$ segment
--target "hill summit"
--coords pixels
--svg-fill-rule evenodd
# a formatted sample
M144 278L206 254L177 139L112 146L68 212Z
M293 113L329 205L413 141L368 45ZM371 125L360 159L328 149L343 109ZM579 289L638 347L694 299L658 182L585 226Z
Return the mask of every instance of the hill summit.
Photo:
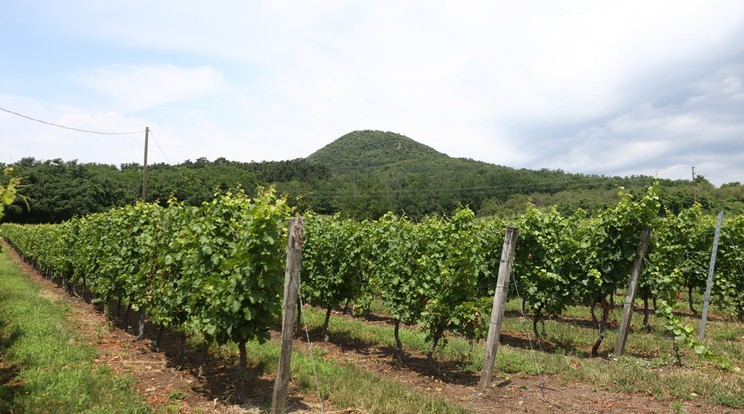
M445 154L441 153L432 148L400 134L374 130L363 130L348 133L308 156L306 160L326 165L331 171L344 173L398 163L402 161L421 160L429 160L433 158L450 158Z

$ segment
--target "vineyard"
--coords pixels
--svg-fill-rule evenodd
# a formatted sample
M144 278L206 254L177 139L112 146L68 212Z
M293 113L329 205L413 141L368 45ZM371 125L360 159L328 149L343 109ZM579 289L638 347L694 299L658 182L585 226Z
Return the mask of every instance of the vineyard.
M592 216L581 211L567 217L556 210L542 211L532 207L513 223L496 219L479 219L466 207L449 217L430 216L418 221L389 213L377 220L356 221L338 216L305 215L300 298L304 302L324 310L319 335L327 338L333 310L343 309L358 316L367 314L376 306L393 320L392 340L398 360L408 352L401 338L402 326L416 326L426 335L428 363L433 373L438 371L437 351L450 340L482 341L488 332L489 320L506 227L519 228L508 298L520 301L520 314L531 319L530 336L538 345L544 336L545 320L559 318L569 309L585 306L600 334L588 346L592 357L606 356L611 352L603 345L615 296L625 291L644 227L653 229L639 288L647 328L651 309L666 321L670 353L686 347L705 358L721 370L739 372L738 361L710 350L671 309L683 298L692 312L696 311L692 293L706 289L716 220L696 206L676 215L664 214L654 186L641 195L622 194L619 204ZM243 400L248 342L268 340L281 318L288 226L292 212L285 199L270 189L251 199L241 191L223 193L195 208L172 200L167 207L142 203L51 225L1 225L2 236L34 266L75 294L92 296L94 303L122 303L161 327L219 344L236 343L240 354L236 400ZM744 216L726 217L721 229L711 298L721 318L744 319Z

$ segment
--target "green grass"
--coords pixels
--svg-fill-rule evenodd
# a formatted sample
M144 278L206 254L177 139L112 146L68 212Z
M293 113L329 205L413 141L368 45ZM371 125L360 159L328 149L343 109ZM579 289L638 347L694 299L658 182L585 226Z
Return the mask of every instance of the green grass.
M400 413L419 413L464 414L470 412L462 408L449 405L441 398L420 394L411 388L372 372L366 371L348 363L340 363L332 358L327 358L323 349L314 346L312 359L306 349L294 350L292 356L292 379L305 394L317 395L319 386L322 398L336 407L344 408L352 407L371 414ZM261 344L257 342L250 342L246 345L249 365L258 367L267 373L276 373L280 351L280 344L272 342ZM221 358L235 363L237 349L236 345L226 345L217 350Z
M5 374L0 389L0 412L49 413L146 413L152 411L131 388L131 379L117 376L106 367L95 365L96 349L85 344L67 321L69 309L66 305L56 304L41 296L39 289L10 260L4 251L0 255L0 350L2 354Z
M737 408L744 408L744 374L723 371L710 361L701 358L688 349L681 350L683 367L674 366L676 359L673 355L672 338L664 332L663 323L652 314L650 319L651 331L647 332L642 326L643 314L633 314L632 329L626 347L626 355L619 358L612 356L617 330L609 328L601 349L602 358L588 358L591 348L600 333L590 325L591 316L587 307L572 307L560 318L545 321L544 347L535 346L531 320L516 315L521 312L519 302L512 300L507 305L507 316L503 322L501 343L496 358L495 375L549 375L559 383L565 384L574 381L592 384L599 390L630 393L651 393L658 399L701 401ZM333 316L329 328L330 341L352 340L381 346L394 347L392 324L371 324L363 319ZM744 356L744 325L733 321L709 320L704 343L716 354L741 367ZM436 351L438 361L454 363L462 371L479 374L483 366L484 342L471 343L461 337L449 336L445 347ZM422 354L429 346L423 332L414 327L401 328L401 339L407 352ZM324 311L306 308L304 313L310 329L316 329L323 323ZM616 307L609 319L621 320L622 309ZM689 323L699 330L699 319L685 317L685 323ZM530 346L528 339L532 339L534 351Z

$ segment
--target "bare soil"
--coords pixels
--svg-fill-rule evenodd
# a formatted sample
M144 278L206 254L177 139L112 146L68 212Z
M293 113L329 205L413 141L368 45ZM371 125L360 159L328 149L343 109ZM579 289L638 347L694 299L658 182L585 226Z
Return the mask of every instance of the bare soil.
M574 382L566 383L550 376L510 376L494 377L491 386L480 393L478 386L480 375L464 372L455 363L439 362L437 372L433 371L424 354L408 353L399 362L392 347L374 345L346 338L335 338L331 336L327 342L313 342L313 347L322 347L327 351L326 358L332 358L341 363L348 363L393 379L422 393L443 398L449 403L462 406L477 413L575 413L579 414L642 413L673 413L672 401L658 401L650 392L630 394L606 392L588 383ZM682 402L683 411L690 414L717 413L740 413L744 411L701 402ZM502 345L506 342L514 346L525 346L526 338L502 334ZM308 344L301 339L306 334L302 331L295 342L295 349L306 349ZM379 317L374 324L394 323ZM332 317L339 318L351 318L337 311ZM319 339L319 332L310 331L311 338Z
M158 328L146 326L147 340L136 342L136 315L132 311L127 321L122 320L127 310L112 308L110 313L119 315L114 323L103 315L99 306L91 304L79 297L68 295L66 291L40 275L20 260L9 247L7 252L31 278L43 287L43 294L56 301L68 304L71 310L69 320L88 341L100 351L97 363L110 367L115 373L133 378L135 388L153 408L182 413L261 413L270 408L274 377L254 368L248 373L248 401L241 405L233 404L232 399L236 375L233 364L209 354L205 359L203 350L186 348L182 358L180 334L165 331L158 349L152 345ZM324 348L326 355L342 364L347 363L395 380L423 394L441 397L451 404L461 406L478 413L590 413L594 414L617 413L672 413L671 401L659 401L649 394L623 394L606 392L584 383L560 384L551 377L526 377L516 376L495 378L492 385L483 392L478 391L478 375L461 372L454 364L440 363L438 373L433 373L424 355L409 353L399 363L392 348L365 343L351 339L334 339L332 335L329 342L314 342L312 346ZM298 413L321 411L321 404L313 392L304 393L295 386L291 386L289 392L288 411ZM723 407L686 401L683 409L688 413L732 413L740 411ZM331 407L327 401L322 404L325 413L363 413L360 409ZM301 352L307 350L303 332L297 332L295 348ZM0 362L0 376L3 382L12 381L12 373L6 372ZM383 318L373 323L391 323ZM274 340L281 335L273 332Z

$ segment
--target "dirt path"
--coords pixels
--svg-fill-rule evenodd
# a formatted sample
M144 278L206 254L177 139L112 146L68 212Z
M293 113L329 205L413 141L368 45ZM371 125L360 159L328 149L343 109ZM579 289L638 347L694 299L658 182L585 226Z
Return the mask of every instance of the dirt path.
M659 401L649 393L625 394L602 391L591 384L575 382L564 384L549 376L540 377L524 376L495 377L491 386L481 393L478 389L479 375L464 373L453 363L440 363L440 376L434 376L423 354L410 353L403 358L403 366L398 363L391 347L366 344L352 340L340 339L331 337L328 342L314 342L313 347L322 347L326 353L326 358L332 358L341 363L348 363L393 379L414 389L420 393L442 397L450 404L459 405L477 413L555 413L600 414L665 413L682 412L690 414L705 413L732 414L744 411L700 402L682 402L683 411L675 411L672 407L672 401ZM295 342L295 349L307 349L307 344L300 339L306 334L302 331ZM333 318L350 318L350 316L336 313ZM319 337L319 332L311 332L311 336ZM386 321L375 321L376 325Z

